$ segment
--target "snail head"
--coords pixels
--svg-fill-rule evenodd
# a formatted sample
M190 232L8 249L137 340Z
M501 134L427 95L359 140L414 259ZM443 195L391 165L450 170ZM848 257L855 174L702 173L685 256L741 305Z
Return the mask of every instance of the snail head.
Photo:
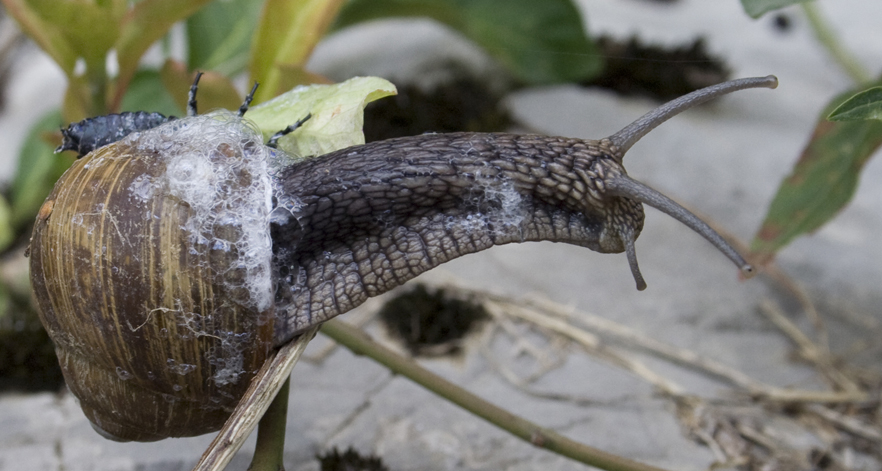
M643 226L643 212L641 204L646 204L671 216L701 235L732 261L740 270L743 276L750 277L755 271L734 248L706 223L680 205L656 190L628 176L620 165L625 153L641 138L660 124L683 111L722 95L748 88L775 88L778 80L773 76L735 80L699 90L676 99L648 113L614 134L600 142L610 153L609 158L601 161L605 162L605 175L589 174L581 173L582 180L593 180L592 186L603 188L606 199L606 226L601 235L601 247L610 251L625 251L638 290L646 289L646 284L639 270L634 243Z

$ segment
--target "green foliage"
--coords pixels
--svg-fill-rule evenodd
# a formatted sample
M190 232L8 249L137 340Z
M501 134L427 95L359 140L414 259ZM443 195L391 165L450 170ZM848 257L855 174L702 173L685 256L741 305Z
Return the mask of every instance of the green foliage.
M814 231L834 217L850 200L856 190L862 168L882 143L882 123L874 120L848 121L832 123L826 120L830 110L855 92L851 91L840 96L820 115L812 137L790 175L782 183L768 210L766 217L752 243L752 249L762 262L771 259L777 251L798 236ZM844 107L844 103L836 109Z
M767 12L785 7L794 4L807 2L812 0L741 0L744 11L753 18L758 18Z
M882 120L882 87L876 86L858 93L848 99L840 105L829 114L827 119L831 121L845 121L866 120L870 119L877 120Z
M316 77L312 76L303 69L317 42L325 35L343 3L343 0L303 0L299 1L279 0L267 0L261 18L254 35L251 50L251 61L249 67L252 80L262 84L254 100L261 102L278 95L298 84L318 81Z
M529 84L538 84L586 80L599 73L602 67L602 60L595 46L587 37L579 11L569 0L546 0L539 2L532 0L350 0L340 13L336 26L340 28L364 21L388 17L428 17L449 26L481 46L508 68L520 80Z
M39 120L31 130L25 141L20 154L17 168L9 194L9 199L12 205L10 223L0 225L18 231L25 230L34 220L36 213L53 187L55 182L74 160L72 156L61 156L54 154L54 147L45 141L43 137L49 133L56 132L61 124L62 120L60 113L55 111L49 113Z
M882 144L882 78L868 85L869 77L864 68L839 42L833 30L826 23L822 14L809 2L801 2L803 11L819 42L846 73L863 86L836 97L820 115L814 131L789 176L782 182L752 243L752 248L759 263L771 260L777 252L798 236L813 232L831 220L851 199L857 187L863 167ZM798 2L778 0L742 0L746 11L754 16L783 5Z
M126 0L110 0L99 2L60 2L53 0L2 0L9 14L17 20L24 31L56 61L68 77L69 85L64 116L71 121L118 110L126 89L136 73L142 56L150 46L167 33L171 26L193 14L211 0L143 0L132 5ZM115 51L119 68L116 77L109 77L105 63L111 50ZM86 71L80 75L78 68L79 61Z
M213 1L188 19L186 24L188 52L187 63L192 70L211 70L230 77L241 72L248 66L250 54L251 41L264 1L260 0L228 0L224 1Z
M12 209L5 197L0 196L0 250L4 250L10 246L15 240L15 232L14 232L11 224L12 214Z

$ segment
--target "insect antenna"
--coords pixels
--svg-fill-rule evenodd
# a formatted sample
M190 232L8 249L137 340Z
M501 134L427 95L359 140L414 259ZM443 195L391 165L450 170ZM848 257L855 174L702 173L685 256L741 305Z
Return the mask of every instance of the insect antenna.
M198 88L198 83L200 79L204 72L197 72L193 83L190 88L188 95L187 116L192 117L197 115L197 103L196 96Z
M259 85L257 82L255 82L250 92L247 94L243 103L238 110L238 115L241 119L247 111L254 97L254 95Z

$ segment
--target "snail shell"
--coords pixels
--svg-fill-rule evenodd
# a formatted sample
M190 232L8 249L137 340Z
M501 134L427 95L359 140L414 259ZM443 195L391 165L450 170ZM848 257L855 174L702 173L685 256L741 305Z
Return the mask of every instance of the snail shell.
M118 439L148 441L173 436L198 435L220 428L272 346L274 317L271 273L272 243L266 226L272 198L267 166L268 149L257 132L230 115L206 115L179 120L98 149L79 161L60 179L44 206L52 210L37 220L30 248L32 281L42 320L53 339L66 380L91 422L105 435Z

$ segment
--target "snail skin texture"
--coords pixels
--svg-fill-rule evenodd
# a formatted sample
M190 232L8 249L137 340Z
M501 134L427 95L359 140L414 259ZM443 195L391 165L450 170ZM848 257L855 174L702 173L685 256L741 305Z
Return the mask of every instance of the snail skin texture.
M570 243L606 253L625 252L639 289L646 287L636 262L634 243L643 226L643 203L660 209L700 233L749 275L753 270L718 234L689 212L656 191L628 177L622 165L623 154L641 137L669 117L717 96L744 88L777 86L775 77L736 80L694 92L656 109L610 137L599 141L530 135L462 133L421 135L371 143L296 162L262 143L259 132L234 114L223 112L174 120L99 148L77 161L56 185L37 217L30 247L32 285L43 322L54 342L67 383L95 428L110 439L147 441L219 430L269 351L307 328L330 319L448 260L500 244L545 240Z

